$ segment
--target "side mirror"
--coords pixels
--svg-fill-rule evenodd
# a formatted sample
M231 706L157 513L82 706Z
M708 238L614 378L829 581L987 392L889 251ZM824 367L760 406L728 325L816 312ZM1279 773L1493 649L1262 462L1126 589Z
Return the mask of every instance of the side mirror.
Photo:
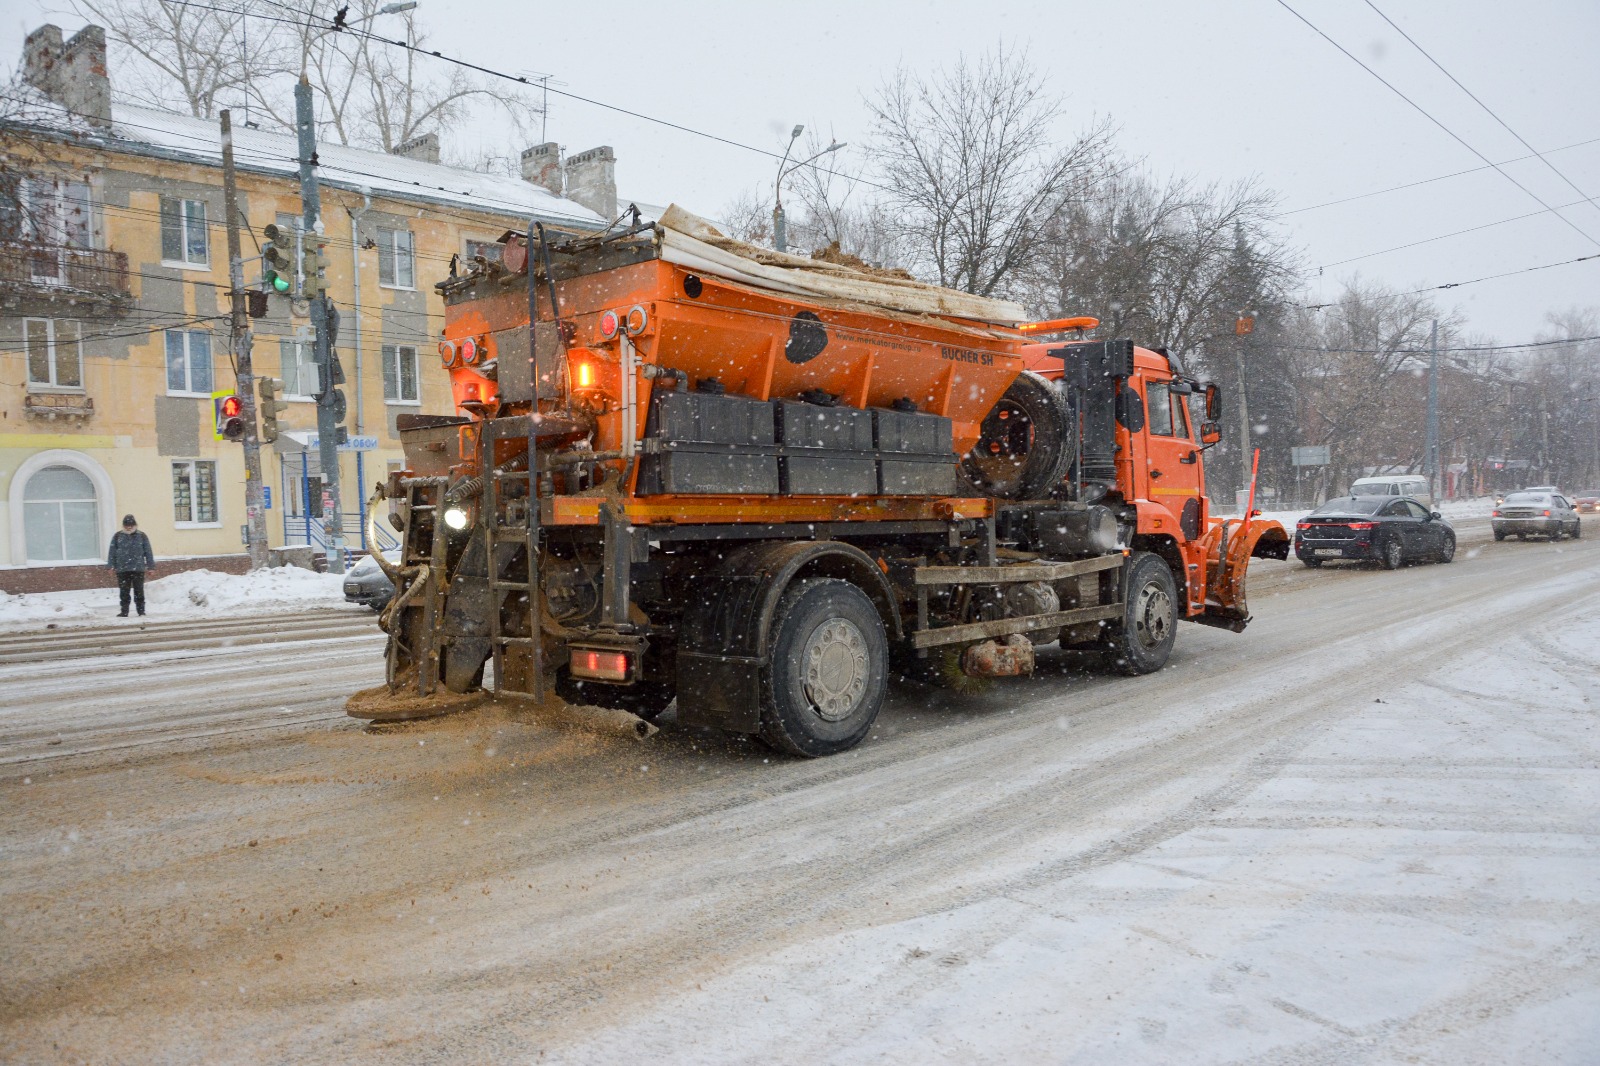
M1206 418L1213 422L1220 418L1221 412L1221 394L1219 386L1209 381L1202 386L1205 399L1205 410Z
M1431 511L1430 514L1430 519L1439 520L1443 517L1440 511Z
M1200 425L1200 441L1206 445L1212 445L1217 443L1222 439L1219 425L1213 421L1206 421Z

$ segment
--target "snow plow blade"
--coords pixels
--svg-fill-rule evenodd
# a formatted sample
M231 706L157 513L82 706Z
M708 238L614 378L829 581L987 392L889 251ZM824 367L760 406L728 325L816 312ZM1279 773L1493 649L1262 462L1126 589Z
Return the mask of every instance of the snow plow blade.
M1208 595L1204 612L1191 620L1207 625L1242 633L1250 620L1247 597L1247 572L1250 558L1287 559L1290 551L1289 537L1281 524L1273 520L1252 519L1247 524L1237 518L1213 521L1205 537Z

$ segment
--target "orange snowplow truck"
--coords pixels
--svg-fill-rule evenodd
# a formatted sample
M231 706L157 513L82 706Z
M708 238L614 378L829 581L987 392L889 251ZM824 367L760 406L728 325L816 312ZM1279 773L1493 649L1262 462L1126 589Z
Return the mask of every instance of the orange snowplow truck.
M1121 340L1050 339L1094 328L1092 318L1030 324L1019 306L917 283L901 275L789 256L732 242L675 207L659 220L596 236L505 235L502 259L440 283L448 314L439 349L459 414L399 416L407 464L373 495L368 522L384 511L403 534L403 557L387 567L397 590L381 621L388 634L386 687L351 703L351 714L378 719L438 714L484 690L624 713L642 730L675 701L678 722L756 735L778 751L813 757L849 750L869 733L893 673L947 683L1031 673L1039 645L1098 650L1121 673L1146 674L1166 664L1181 619L1243 630L1246 568L1251 557L1286 558L1290 541L1277 522L1212 519L1204 492L1203 451L1217 439L1217 388L1188 378L1177 358Z

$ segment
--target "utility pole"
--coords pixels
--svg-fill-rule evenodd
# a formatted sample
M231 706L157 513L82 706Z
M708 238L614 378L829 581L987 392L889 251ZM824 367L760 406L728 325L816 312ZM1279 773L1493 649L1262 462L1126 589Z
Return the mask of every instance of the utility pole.
M327 542L327 571L342 575L345 566L339 479L339 424L341 412L335 410L343 396L336 387L342 377L331 342L329 304L323 289L308 293L311 318L315 334L313 358L319 372L319 390L316 396L320 463L324 485L323 518ZM311 85L303 73L295 89L299 159L299 173L304 227L320 245L324 230L320 217L320 195L316 171L316 145ZM315 254L321 259L320 247Z
M231 341L236 374L236 393L241 403L244 432L242 440L246 479L246 543L252 570L264 568L269 561L262 470L252 360L252 338L246 304L239 221L239 212L230 110L220 112L220 120L231 309Z
M1247 377L1245 357L1248 336L1253 333L1256 314L1252 312L1240 312L1236 320L1236 334L1238 341L1236 348L1236 358L1239 386L1238 392L1240 427L1240 440L1242 471L1242 484L1248 491L1254 478L1254 467L1251 440L1251 429L1247 393Z
M1437 320L1433 319L1431 327L1425 453L1425 472L1429 480L1430 494L1434 500L1438 500L1441 487L1438 376L1438 335Z

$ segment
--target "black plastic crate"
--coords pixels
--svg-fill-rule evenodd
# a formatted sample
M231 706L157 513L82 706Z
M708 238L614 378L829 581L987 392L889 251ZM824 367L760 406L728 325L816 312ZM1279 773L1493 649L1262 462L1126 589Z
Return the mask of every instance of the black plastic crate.
M778 457L771 450L739 449L724 445L672 444L659 451L641 456L638 490L640 495L681 494L737 495L777 495L781 488Z
M953 455L932 456L891 455L886 453L879 463L880 478L878 492L882 495L941 496L966 494L958 475L957 464Z
M850 407L828 407L796 401L779 399L771 402L777 417L778 441L788 449L804 448L870 455L874 448L871 411Z
M798 451L790 450L782 458L782 491L789 495L870 496L878 492L878 477L877 464L870 452L863 454L842 453L820 454L817 450Z
M774 411L770 404L746 397L701 393L658 390L653 393L648 429L649 436L660 441L762 447L771 448L775 441Z
M951 419L937 415L878 408L872 410L876 446L880 452L943 456L953 455L953 423Z

